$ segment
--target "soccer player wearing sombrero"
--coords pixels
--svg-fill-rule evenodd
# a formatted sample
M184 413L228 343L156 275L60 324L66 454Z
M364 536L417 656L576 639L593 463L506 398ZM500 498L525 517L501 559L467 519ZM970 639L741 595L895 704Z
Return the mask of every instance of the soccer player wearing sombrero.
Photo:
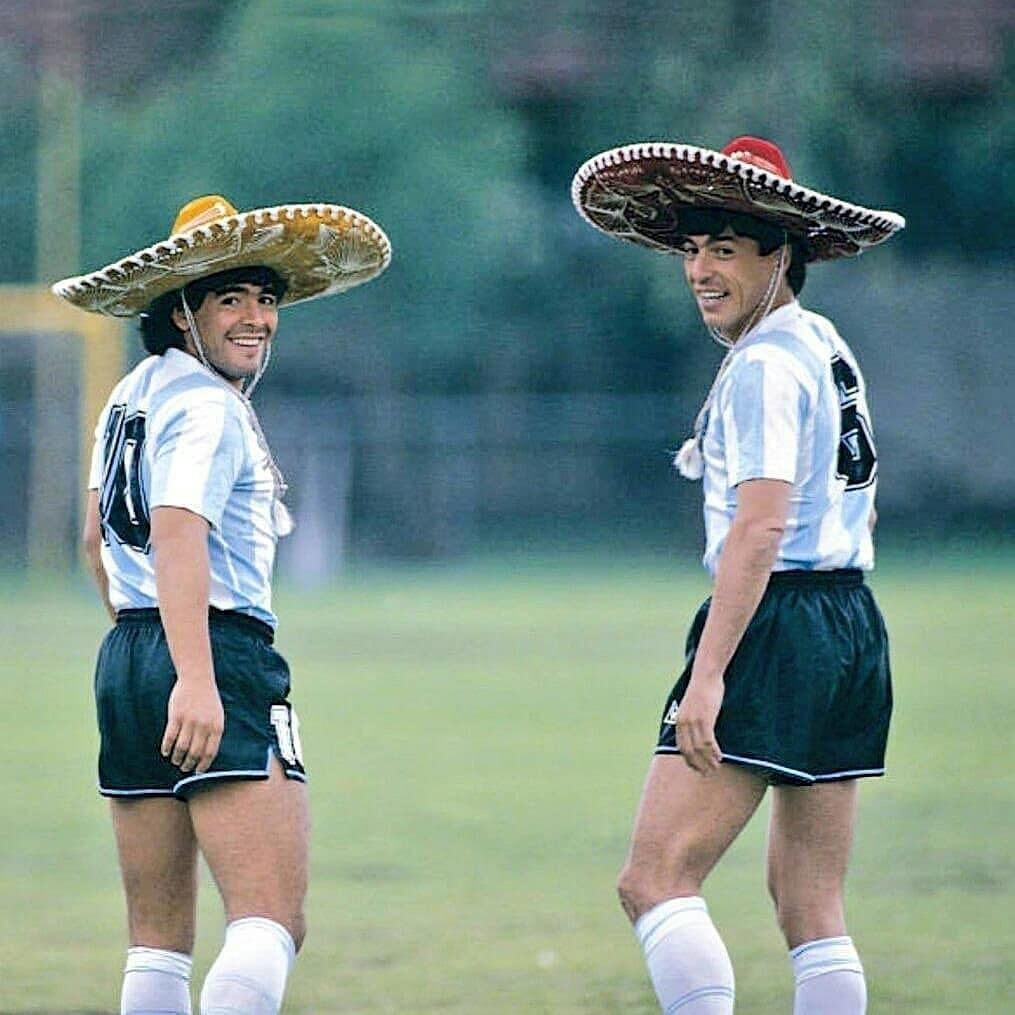
M222 895L227 921L224 944L204 981L199 1004L204 1015L270 1015L279 1011L287 978L305 932L303 905L307 879L308 813L302 752L287 663L275 650L270 580L277 538L292 528L283 501L285 486L248 397L266 368L275 338L279 307L344 291L383 272L391 256L387 237L371 220L355 211L329 204L287 205L240 213L218 195L197 199L181 210L167 239L93 273L59 282L53 291L86 311L140 318L141 335L149 355L116 386L99 420L90 474L84 544L105 605L115 623L99 649L95 685L100 742L99 789L109 800L126 896L130 943L120 997L123 1015L191 1013L189 984L195 928L198 854L203 854Z
M843 887L853 830L859 777L882 775L892 696L885 626L863 574L871 568L877 459L863 378L853 354L830 322L799 304L808 262L852 256L886 239L905 224L899 216L853 205L797 185L779 148L763 139L741 136L720 152L667 142L630 145L593 157L579 169L571 189L578 211L604 233L683 258L685 278L708 330L728 351L676 465L684 476L703 480L707 567L714 577L713 591L691 625L683 671L667 701L619 887L620 899L635 927L662 1010L683 1015L717 1015L734 1011L734 978L729 956L701 897L702 883L773 787L767 858L768 883L796 976L794 1015L858 1015L867 1007L864 973L844 919Z

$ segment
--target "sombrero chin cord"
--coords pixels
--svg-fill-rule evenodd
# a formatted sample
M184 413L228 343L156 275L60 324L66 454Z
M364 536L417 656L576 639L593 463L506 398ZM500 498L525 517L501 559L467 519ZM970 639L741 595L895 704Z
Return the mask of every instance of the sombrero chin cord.
M704 460L702 450L704 431L716 391L735 354L737 342L746 335L764 319L772 309L781 276L787 260L788 238L784 232L784 242L780 249L779 257L768 283L765 293L759 301L746 324L732 340L715 327L709 325L708 330L712 338L728 351L721 362L705 399L695 418L692 436L685 440L673 458L673 465L683 477L692 480L700 480L704 474Z

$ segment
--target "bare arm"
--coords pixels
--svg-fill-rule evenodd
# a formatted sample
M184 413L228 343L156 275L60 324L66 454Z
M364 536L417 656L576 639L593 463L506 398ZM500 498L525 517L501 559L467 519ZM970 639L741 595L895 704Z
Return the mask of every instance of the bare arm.
M115 621L116 615L109 598L108 577L104 569L101 557L102 538L100 524L98 490L88 490L84 525L82 533L82 549L90 571L97 585L102 602L111 619Z
M715 722L723 699L725 671L764 593L785 527L792 485L781 481L759 479L746 481L738 486L738 507L718 563L710 609L698 646L688 688L678 710L677 734L682 756L690 767L705 774L718 768L722 757L714 735Z
M163 754L184 771L206 772L217 754L224 726L223 711L215 680L208 625L210 570L207 548L209 525L204 518L183 508L159 507L152 510L151 531L159 611L178 679L169 699L167 723L161 748Z

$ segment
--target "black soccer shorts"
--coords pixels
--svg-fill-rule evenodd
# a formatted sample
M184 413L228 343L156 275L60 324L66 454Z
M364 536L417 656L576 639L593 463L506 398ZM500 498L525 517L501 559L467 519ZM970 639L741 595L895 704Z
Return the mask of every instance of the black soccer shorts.
M723 702L716 723L716 738L724 761L748 766L773 783L800 785L884 774L886 745L892 708L892 694L887 633L874 597L859 570L775 572L727 669ZM679 754L675 723L711 602L706 601L697 613L688 636L685 667L664 706L656 754Z
M100 647L95 676L95 696L100 737L99 790L103 795L117 797L174 796L185 799L196 790L227 780L268 778L273 756L278 758L288 778L306 781L298 721L289 701L290 673L285 659L272 646L272 628L256 619L236 612L210 611L209 628L216 681L226 720L220 749L206 773L183 772L160 754L167 717L168 699L177 678L157 609L122 611Z

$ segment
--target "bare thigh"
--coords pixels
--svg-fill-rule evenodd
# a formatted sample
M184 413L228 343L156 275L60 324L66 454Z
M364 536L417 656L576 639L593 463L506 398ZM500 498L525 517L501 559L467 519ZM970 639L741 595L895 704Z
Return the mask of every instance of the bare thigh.
M190 814L198 843L223 898L228 922L253 915L270 918L286 927L299 948L305 932L303 903L307 888L309 823L309 813L305 783L287 779L276 759L267 780L229 782L201 791L189 801Z
M637 813L630 851L618 885L622 903L632 922L663 900L699 894L702 883L754 813L766 790L766 782L743 767L724 762L714 774L702 775L692 770L680 756L654 756Z
M774 789L768 846L767 867L769 889L773 897L780 926L791 949L806 942L845 934L844 885L854 833L858 783L851 780L806 787L779 786Z
M186 804L172 798L148 798L138 799L116 798L110 805L126 899L130 942L132 946L142 946L190 953L193 948L197 891L197 855L195 838Z

